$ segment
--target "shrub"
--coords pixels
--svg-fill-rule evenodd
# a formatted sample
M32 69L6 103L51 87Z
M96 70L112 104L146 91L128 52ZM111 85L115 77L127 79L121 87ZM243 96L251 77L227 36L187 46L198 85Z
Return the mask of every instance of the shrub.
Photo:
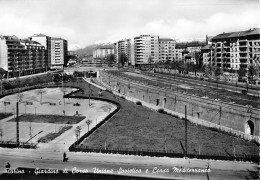
M161 108L157 110L159 113L167 113L164 111L165 110Z
M137 100L136 105L142 105L142 104L139 100L138 102Z
M172 116L179 119L180 117L178 115L172 114Z
M112 94L112 91L108 89L104 90L107 92L108 92Z

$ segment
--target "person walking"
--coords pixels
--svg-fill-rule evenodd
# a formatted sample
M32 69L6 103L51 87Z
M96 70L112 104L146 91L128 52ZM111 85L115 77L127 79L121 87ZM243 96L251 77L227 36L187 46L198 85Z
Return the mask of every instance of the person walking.
M6 170L9 170L11 166L9 162L8 161L5 167L6 167Z
M63 156L63 162L65 162L67 158L66 157L66 153L64 151Z

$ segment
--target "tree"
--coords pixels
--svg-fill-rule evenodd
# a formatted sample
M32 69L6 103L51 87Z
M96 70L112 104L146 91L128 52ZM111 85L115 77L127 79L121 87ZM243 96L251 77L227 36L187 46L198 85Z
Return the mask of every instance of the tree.
M250 65L248 71L248 76L252 78L253 80L253 77L256 73L255 69L253 65Z
M211 63L204 65L204 72L207 77L212 77L213 76L214 68L211 64Z
M56 83L62 81L62 75L60 74L54 74L53 81Z
M150 55L148 59L149 67L150 72L151 71L151 67L152 59Z
M214 74L215 72L215 76L219 77L221 74L221 68L218 67L216 68Z
M240 66L240 67L237 73L238 73L239 79L240 79L246 75L246 71L244 67L245 66Z
M203 62L202 53L200 52L195 52L195 56L196 66L197 64L199 69L200 68L203 66Z
M111 66L114 62L114 58L115 58L114 54L111 54L107 55L105 59L105 63L109 66Z
M88 126L88 132L89 130L89 126L92 122L92 120L87 120L86 123Z
M119 59L118 67L120 67L121 64L122 68L125 64L127 60L127 58L125 54L123 53L122 53Z

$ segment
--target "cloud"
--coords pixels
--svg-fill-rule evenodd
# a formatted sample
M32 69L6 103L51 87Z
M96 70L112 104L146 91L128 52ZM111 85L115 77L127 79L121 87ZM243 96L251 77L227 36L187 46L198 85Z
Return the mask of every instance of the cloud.
M226 0L224 3L217 0L208 1L204 0L187 0L183 1L173 0L158 0L87 0L54 0L0 0L0 34L9 35L16 35L20 38L25 38L37 33L42 33L50 36L61 37L68 40L69 46L73 48L77 46L83 47L96 42L114 42L126 38L131 38L143 34L154 34L163 37L170 37L176 39L188 39L205 38L206 35L216 35L223 32L227 32L245 30L255 27L259 27L260 17L259 8L259 4L258 0L251 0L250 2L243 0L236 1L234 0Z

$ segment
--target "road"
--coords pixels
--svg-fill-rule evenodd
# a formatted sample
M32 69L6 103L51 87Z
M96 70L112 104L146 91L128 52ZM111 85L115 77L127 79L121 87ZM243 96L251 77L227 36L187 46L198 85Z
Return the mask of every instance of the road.
M179 158L166 158L144 157L120 155L114 155L93 153L71 152L66 152L69 158L69 162L62 162L62 156L63 152L43 150L8 149L0 148L0 160L1 158L0 172L4 173L4 163L9 162L11 163L11 168L23 167L27 167L43 169L56 169L63 170L66 168L70 171L75 170L82 171L95 172L95 167L98 174L97 169L104 171L113 170L113 174L121 174L120 169L131 169L135 168L135 172L142 172L140 173L121 173L123 174L141 176L156 177L172 179L176 178L193 179L207 179L207 175L211 179L245 179L245 177L252 178L249 171L256 171L257 165L252 163L240 162L217 161L209 160L202 160ZM207 173L181 173L173 172L173 169L180 168L188 168L205 169L209 166L211 172ZM147 168L148 172L146 173Z

